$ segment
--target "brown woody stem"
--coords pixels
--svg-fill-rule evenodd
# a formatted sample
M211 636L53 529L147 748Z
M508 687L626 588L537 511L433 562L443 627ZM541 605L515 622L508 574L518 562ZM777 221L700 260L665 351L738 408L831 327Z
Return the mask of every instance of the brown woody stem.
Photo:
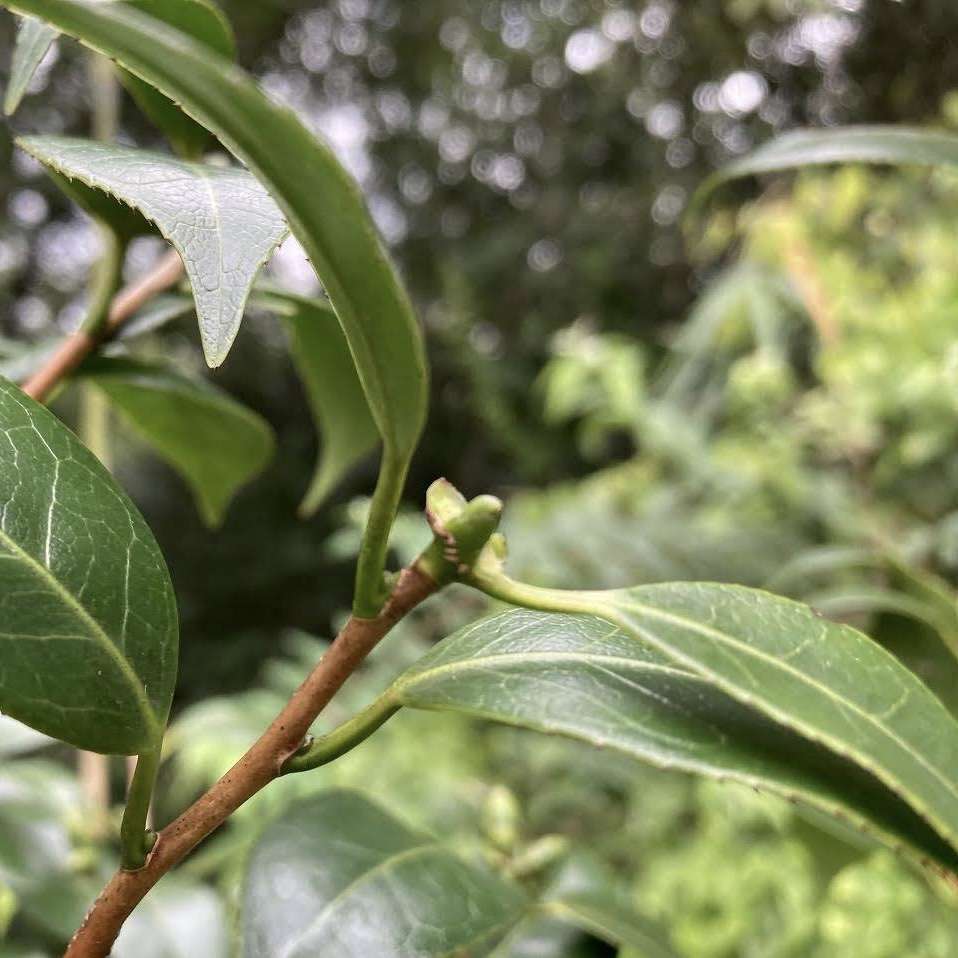
M171 251L162 258L154 269L140 280L124 288L112 299L106 321L98 332L92 332L81 329L67 337L43 367L34 374L22 387L25 393L40 402L45 401L53 390L82 363L99 344L111 336L144 305L160 293L175 285L183 275L184 269L179 255L175 251Z
M351 618L314 669L266 731L247 753L207 792L160 833L143 869L117 872L99 896L68 947L64 958L106 958L125 920L154 885L208 835L225 822L234 811L278 776L285 762L300 749L312 723L381 639L410 611L439 588L436 582L414 564L402 572L381 614L372 619Z

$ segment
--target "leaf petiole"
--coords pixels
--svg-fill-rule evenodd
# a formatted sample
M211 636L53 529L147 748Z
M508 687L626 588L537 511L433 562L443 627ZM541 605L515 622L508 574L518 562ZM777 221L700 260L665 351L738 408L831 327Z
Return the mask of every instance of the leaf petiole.
M160 761L160 748L158 744L153 750L139 754L132 778L120 830L121 844L121 868L126 871L134 871L143 868L152 845L147 828L148 817Z

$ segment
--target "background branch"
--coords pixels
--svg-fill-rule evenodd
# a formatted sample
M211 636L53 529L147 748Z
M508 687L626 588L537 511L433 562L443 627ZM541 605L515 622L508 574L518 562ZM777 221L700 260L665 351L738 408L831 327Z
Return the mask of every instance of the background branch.
M106 321L98 332L90 332L81 328L66 338L49 360L22 386L23 392L39 402L45 401L53 390L83 362L100 343L108 339L141 308L156 296L175 285L185 273L178 253L170 249L148 274L123 289L112 299Z

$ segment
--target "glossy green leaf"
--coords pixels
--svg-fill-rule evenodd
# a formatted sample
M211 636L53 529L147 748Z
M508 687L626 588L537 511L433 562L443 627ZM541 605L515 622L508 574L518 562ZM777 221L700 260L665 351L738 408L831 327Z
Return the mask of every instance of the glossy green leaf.
M258 297L258 301L281 316L289 331L291 353L306 390L313 418L319 432L321 445L320 456L313 479L300 508L301 515L313 515L348 472L378 447L380 439L344 336L332 308L325 302L271 292Z
M165 726L176 676L178 634L175 598L163 558L143 518L99 462L56 417L4 380L0 386L0 640L0 710L38 730L81 748L107 753L136 754L154 747Z
M236 57L235 39L229 23L220 9L208 0L122 0L127 4L163 21L171 27L188 35L215 54L231 61ZM213 137L206 129L182 111L177 104L137 77L125 71L120 71L121 80L140 108L166 137L177 152L190 159L199 158L212 143Z
M21 21L12 60L9 79L3 106L4 113L9 117L17 110L35 73L57 36L57 31L35 18L27 17Z
M190 485L204 520L212 527L220 524L231 500L239 489L262 471L272 456L275 447L272 430L262 418L213 385L183 376L167 367L128 359L101 357L81 367L80 375L97 386L138 436L184 477Z
M317 140L291 112L271 102L244 72L186 36L124 4L69 0L3 0L3 5L22 14L35 15L107 55L175 101L212 132L271 190L317 271L346 334L370 407L387 447L401 461L408 461L424 425L428 399L426 364L421 333L407 295L381 243L357 187L327 146Z
M243 955L247 958L306 958L324 954L341 958L368 958L372 955L414 955L424 958L460 955L481 958L521 916L527 902L517 887L462 860L431 837L412 830L358 792L331 789L294 805L282 818L269 826L250 856L243 898Z
M876 125L800 130L787 133L768 142L744 157L731 163L710 178L698 193L697 202L701 202L720 185L734 179L814 165L849 163L892 165L958 165L958 135L927 129Z
M953 848L958 848L958 777L955 773L955 758L958 753L958 723L931 692L896 659L857 630L823 620L808 607L761 591L731 586L680 583L645 587L597 595L586 602L594 611L714 683L735 698L858 764L894 791L933 826Z
M652 628L658 629L654 643L663 646L674 630L706 632L716 657L738 676L753 675L752 667L724 649L723 617L739 615L733 635L751 638L744 608L730 603L757 598L775 605L757 630L786 642L778 626L793 624L786 617L800 609L800 622L846 647L869 641L851 630L829 624L794 604L742 589L713 586L665 586L608 594L629 599L632 618L640 596L650 621L618 629L599 617L515 610L475 623L445 640L396 682L386 695L383 704L460 712L576 739L657 765L720 779L730 779L808 803L912 852L917 858L931 858L951 868L958 866L958 855L892 788L886 787L841 748L833 752L731 697L710 681L653 648ZM923 706L936 726L925 732L938 738L948 735L955 722L925 690L916 688L914 706ZM807 630L788 631L784 668L791 650L797 664L816 647ZM870 691L878 677L873 662L886 663L890 656L869 648L864 671L855 675L858 688ZM687 595L685 588L716 611L692 620L690 610L677 611L668 600ZM838 647L828 660L839 669L843 652ZM844 735L854 714L848 705L848 719L839 729ZM885 673L899 679L897 664ZM916 759L928 747L915 745ZM910 688L918 683L906 674Z
M18 145L56 173L129 204L154 224L181 255L192 286L204 349L210 367L223 363L239 329L250 290L257 273L285 236L288 228L274 202L256 180L243 170L191 163L162 154L64 137L31 136L18 139Z

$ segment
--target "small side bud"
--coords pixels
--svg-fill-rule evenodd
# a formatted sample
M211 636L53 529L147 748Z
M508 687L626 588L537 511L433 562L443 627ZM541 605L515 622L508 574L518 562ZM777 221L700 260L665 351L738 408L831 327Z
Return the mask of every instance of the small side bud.
M418 560L418 567L438 582L446 582L468 573L475 565L498 527L503 511L502 501L492 495L481 495L469 502L445 478L432 483L427 495L427 518L435 537L433 543Z
M462 513L468 504L466 498L456 489L454 485L444 478L440 478L431 484L426 494L426 510L430 525L435 528L435 523L444 526Z

